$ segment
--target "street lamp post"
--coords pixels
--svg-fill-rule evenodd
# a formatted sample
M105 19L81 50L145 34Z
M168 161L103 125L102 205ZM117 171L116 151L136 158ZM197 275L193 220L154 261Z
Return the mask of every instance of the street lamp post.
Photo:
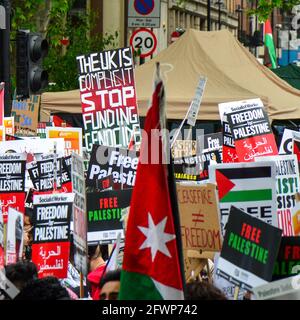
M242 11L242 10L240 5L237 5L236 10L235 10L238 14L238 40L242 41L241 40L242 26L240 13L241 15Z
M218 29L221 30L221 6L223 5L223 1L221 0L219 0L214 3L217 5L218 5Z
M279 56L280 52L279 39L279 31L281 30L282 26L281 24L277 24L275 25L276 31L276 40L277 56L277 63L279 66Z
M211 0L207 0L207 31L210 31L211 29Z

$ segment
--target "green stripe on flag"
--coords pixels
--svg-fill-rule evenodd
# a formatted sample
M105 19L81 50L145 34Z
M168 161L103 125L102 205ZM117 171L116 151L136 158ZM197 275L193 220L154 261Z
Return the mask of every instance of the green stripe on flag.
M230 192L220 200L221 203L236 202L258 201L267 201L267 200L271 201L272 199L272 189L262 189L258 190L253 190L233 191Z
M129 272L122 269L121 276L121 282L119 296L119 300L161 300L163 299L159 292L155 286L153 280L149 276L133 272Z

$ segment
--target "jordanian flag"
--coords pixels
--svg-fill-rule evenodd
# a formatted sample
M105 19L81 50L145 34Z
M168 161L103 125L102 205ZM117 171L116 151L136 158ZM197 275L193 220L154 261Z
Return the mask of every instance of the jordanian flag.
M265 45L268 49L270 59L272 64L272 68L276 68L277 66L276 51L275 49L272 31L270 20L267 20L264 24L264 31L265 41L264 39Z
M155 300L159 299L170 300L178 300L183 299L183 288L182 277L177 246L175 227L170 198L167 175L167 166L161 163L150 164L151 154L154 150L161 155L162 147L161 137L150 141L151 129L161 129L159 113L164 103L164 88L161 80L156 83L152 99L152 106L149 108L145 122L145 130L149 138L142 140L140 160L138 167L135 186L133 190L127 227L125 239L125 244L119 300ZM159 140L158 145L153 146L152 151L151 145Z
M218 191L220 207L222 232L223 235L225 226L227 222L231 205L232 205L249 213L254 217L258 218L277 227L278 227L276 193L276 172L275 163L270 162L260 163L262 162L253 163L219 164L210 168L210 173L211 181L216 183L218 187Z

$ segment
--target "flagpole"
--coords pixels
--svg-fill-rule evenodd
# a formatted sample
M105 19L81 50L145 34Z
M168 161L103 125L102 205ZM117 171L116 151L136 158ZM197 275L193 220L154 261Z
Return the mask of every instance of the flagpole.
M176 237L176 243L178 255L180 271L182 282L183 294L185 291L185 273L184 264L183 249L181 237L181 232L179 212L178 206L176 185L174 178L175 177L174 173L172 157L169 137L162 137L162 151L165 155L165 160L169 160L167 163L167 176L170 201L172 213L174 224L174 229ZM165 93L163 89L161 96L159 108L161 130L166 129L171 130L168 126L165 109ZM160 79L160 64L158 61L156 64L156 79ZM162 154L162 160L164 158Z

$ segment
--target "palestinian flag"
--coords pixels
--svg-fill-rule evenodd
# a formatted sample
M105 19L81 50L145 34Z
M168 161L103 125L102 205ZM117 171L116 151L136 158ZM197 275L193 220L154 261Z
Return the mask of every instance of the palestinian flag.
M264 24L264 39L265 45L268 49L270 59L272 64L272 68L277 68L277 65L276 52L273 37L272 30L269 18Z
M177 245L176 236L180 238L180 234L177 235L174 220L167 176L167 166L162 163L163 152L161 135L156 139L151 139L151 129L162 129L160 114L164 105L164 85L160 79L156 84L151 106L148 111L144 129L149 138L142 141L140 161L138 166L135 186L133 190L127 227L126 233L123 265L119 297L120 300L178 300L183 299L183 287L179 256L180 252ZM152 156L160 159L159 163L151 163ZM150 153L154 150L159 153L160 157L156 154ZM159 143L152 150L153 143Z
M224 228L227 221L231 205L240 208L254 216L277 227L278 226L277 213L276 190L276 170L274 162L270 162L258 163L253 162L249 163L219 164L210 168L211 181L217 184L219 199L221 216L222 234L224 234Z

